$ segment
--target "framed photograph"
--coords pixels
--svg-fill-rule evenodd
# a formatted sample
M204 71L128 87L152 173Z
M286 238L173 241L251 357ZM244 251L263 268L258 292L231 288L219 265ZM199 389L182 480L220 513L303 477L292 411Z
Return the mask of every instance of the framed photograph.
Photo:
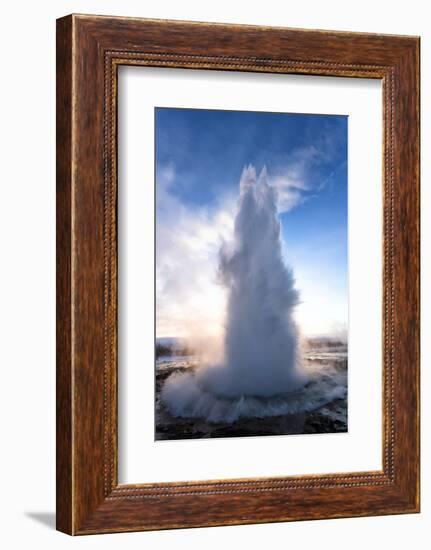
M68 535L419 512L419 37L77 15L57 20L57 528Z

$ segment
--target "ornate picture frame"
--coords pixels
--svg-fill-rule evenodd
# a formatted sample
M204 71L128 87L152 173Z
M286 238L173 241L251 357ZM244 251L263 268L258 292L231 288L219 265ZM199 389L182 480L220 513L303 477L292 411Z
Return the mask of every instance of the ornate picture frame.
M80 15L71 15L57 20L57 529L72 535L84 534L406 513L419 512L419 37L400 36ZM118 484L117 287L117 76L120 65L292 74L381 79L383 92L383 360L383 410L382 471L305 475L271 478L150 483L133 485Z

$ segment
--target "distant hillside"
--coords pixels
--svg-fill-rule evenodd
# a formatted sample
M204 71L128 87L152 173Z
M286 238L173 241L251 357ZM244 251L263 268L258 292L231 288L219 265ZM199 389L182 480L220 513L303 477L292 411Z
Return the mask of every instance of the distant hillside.
M188 347L186 342L184 339L176 338L169 338L157 338L156 341L155 353L156 359L160 357L167 356L183 356L192 355L193 351Z
M193 355L194 351L190 348L185 339L179 338L165 337L163 338L157 338L156 341L155 353L156 359L160 357L179 356L184 356ZM341 339L328 337L313 337L305 339L305 345L311 349L316 350L322 350L326 349L335 350L347 350L347 343Z
M314 338L309 338L305 341L309 347L313 349L324 349L343 348L343 349L347 348L347 342L337 338L323 337L312 337Z

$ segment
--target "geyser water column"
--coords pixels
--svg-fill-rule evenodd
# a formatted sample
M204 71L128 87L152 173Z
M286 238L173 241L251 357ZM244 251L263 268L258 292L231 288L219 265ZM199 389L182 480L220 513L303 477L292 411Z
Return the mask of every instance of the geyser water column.
M220 251L219 275L228 292L228 302L224 344L224 362L218 365L202 366L193 373L170 376L162 391L162 399L174 416L202 416L214 420L232 420L240 416L267 416L271 414L280 414L280 396L294 392L305 384L306 378L301 368L298 331L293 318L293 312L300 296L295 288L293 273L283 262L281 245L280 224L277 213L276 191L269 185L265 167L257 179L255 168L250 165L243 170L240 182L239 197L232 242L224 244ZM277 397L277 406L272 406L270 398Z
M280 236L280 223L278 219L275 190L268 184L265 167L257 180L254 166L245 168L241 177L239 203L235 222L233 243L220 250L220 275L228 290L228 303L225 342L225 366L205 370L199 379L206 391L230 397L242 395L255 396L270 396L295 390L304 382L299 370L298 335L292 315L299 296L295 288L292 271L283 264Z

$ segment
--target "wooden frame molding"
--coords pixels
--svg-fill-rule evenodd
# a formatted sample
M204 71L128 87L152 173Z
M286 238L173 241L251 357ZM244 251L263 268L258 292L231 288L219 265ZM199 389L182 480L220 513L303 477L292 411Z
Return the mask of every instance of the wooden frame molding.
M419 37L300 30L296 29L73 15L57 20L57 529L70 534L79 534L312 519L419 512ZM196 482L118 485L117 472L117 66L132 65L217 70L375 78L383 81L384 129L383 190L384 194L383 337L383 471Z

